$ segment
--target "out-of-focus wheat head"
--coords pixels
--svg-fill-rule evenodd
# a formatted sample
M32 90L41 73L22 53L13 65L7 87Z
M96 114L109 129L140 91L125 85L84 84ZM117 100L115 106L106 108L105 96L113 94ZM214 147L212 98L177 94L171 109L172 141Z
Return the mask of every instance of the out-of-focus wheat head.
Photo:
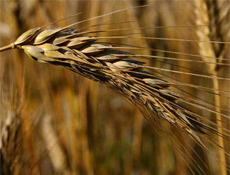
M36 61L56 65L60 65L77 73L112 88L133 103L143 114L152 128L144 124L138 110L129 106L119 97L101 85L84 79L66 70L47 65L39 65L34 62L25 60L22 52L16 51L1 53L1 85L1 124L1 140L0 144L3 174L107 174L224 174L229 172L229 77L229 25L227 24L230 6L228 1L190 1L186 2L170 1L159 2L149 1L148 6L140 7L135 7L139 2L129 1L119 2L101 1L78 2L69 1L46 2L34 1L24 6L19 2L12 0L7 12L1 12L9 16L11 27L4 23L0 24L12 29L13 33L20 36L13 43L0 50L21 49ZM65 26L60 28L46 26L33 28L22 34L22 29L31 25L40 26L61 17L81 11L76 9L84 9L82 14L75 15L74 23L66 25L69 18L52 24ZM51 9L60 9L57 17ZM34 22L33 18L37 18L38 25ZM19 12L23 10L25 16ZM32 18L25 18L30 14Z

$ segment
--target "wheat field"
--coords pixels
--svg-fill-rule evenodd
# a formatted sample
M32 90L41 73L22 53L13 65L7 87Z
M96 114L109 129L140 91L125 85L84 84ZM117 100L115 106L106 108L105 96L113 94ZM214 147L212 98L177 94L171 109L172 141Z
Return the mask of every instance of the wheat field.
M50 1L34 0L1 0L0 5L0 140L0 175L105 175L109 174L124 175L230 175L230 114L229 92L230 86L230 2L226 0L207 1L203 0L180 1L174 0L83 0L54 0Z

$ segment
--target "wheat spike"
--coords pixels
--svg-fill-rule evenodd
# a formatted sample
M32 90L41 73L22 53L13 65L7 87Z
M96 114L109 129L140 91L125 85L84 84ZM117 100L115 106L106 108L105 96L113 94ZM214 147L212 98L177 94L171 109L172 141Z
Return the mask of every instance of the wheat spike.
M197 24L201 23L208 24L208 26L202 30L201 29L197 31L197 34L198 38L207 40L208 41L214 40L217 41L227 41L223 39L224 37L223 33L222 33L224 29L223 24L221 27L221 20L226 20L226 16L223 16L223 11L220 19L218 18L219 14L217 3L217 1L196 1L195 4L197 8L196 9L196 22ZM199 53L202 55L208 55L214 58L216 63L220 63L223 61L222 58L226 48L225 47L227 46L215 44L210 43L206 44L199 43ZM215 91L218 95L219 91L219 80L215 77L217 77L219 73L218 71L221 67L220 68L218 64L215 64L211 65L207 63L206 65L211 73L214 75L213 78L213 86L216 90ZM223 120L221 114L220 116L221 111L220 107L221 105L221 101L220 96L216 95L213 97L215 98L216 110L220 114L216 114L216 119L218 126L218 131L219 133L223 133L223 124L221 121ZM224 151L220 149L219 153L220 155L220 159L223 164L226 164L226 156ZM219 145L223 148L225 147L224 140L223 138L219 136L218 139ZM227 174L226 167L221 165L220 170L220 171L222 175L226 175ZM203 58L202 57L203 61L208 62L207 58ZM224 12L226 14L229 8L228 6ZM227 31L226 34L228 33Z
M74 29L70 28L60 28L41 30L41 28L34 28L24 33L12 44L0 50L2 51L12 48L23 49L25 53L36 61L46 63L63 66L83 76L106 85L114 89L142 108L145 107L149 111L166 120L170 123L179 127L185 131L199 143L203 145L200 139L199 134L203 133L200 126L199 121L195 118L190 111L180 104L179 100L180 96L168 89L169 83L143 70L144 69L140 66L145 63L132 59L131 54L126 52L117 50L111 45L97 42L97 37L87 36L83 36Z

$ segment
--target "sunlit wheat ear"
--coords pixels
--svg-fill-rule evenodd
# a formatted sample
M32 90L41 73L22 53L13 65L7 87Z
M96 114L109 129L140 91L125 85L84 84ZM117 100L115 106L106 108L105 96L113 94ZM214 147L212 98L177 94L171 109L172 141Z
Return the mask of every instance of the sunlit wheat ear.
M170 123L179 127L186 132L201 145L204 146L201 141L199 135L204 133L198 119L194 116L192 112L187 109L179 102L180 96L168 89L170 83L144 70L141 66L144 63L130 58L130 53L117 50L111 45L97 42L97 37L79 35L76 30L69 28L61 28L41 30L40 28L34 28L24 33L12 44L1 49L2 51L12 48L23 49L25 53L36 61L46 63L63 66L77 73L95 81L98 81L112 88L120 93L130 100L133 103L148 110L149 111L162 119L166 120Z
M197 19L195 24L205 23L210 25L202 29L197 29L197 35L199 39L208 41L212 40L219 41L227 41L229 31L226 30L227 24L223 27L223 23L227 18L227 13L229 13L229 4L225 4L223 8L224 0L219 4L213 1L196 1L195 4L196 8L195 12ZM217 77L219 72L218 72L222 67L217 64L219 63L223 63L223 56L227 50L225 45L221 45L209 43L203 44L205 43L198 43L200 56L207 55L214 59L207 59L203 57L201 58L206 62L206 66L207 66L210 73L214 75L212 81L215 89L215 93L219 94L220 83ZM223 133L223 119L221 115L221 110L220 108L221 104L221 100L220 96L216 95L214 99L216 105L215 109L219 114L216 115L217 127L219 133ZM220 156L220 160L226 165L227 157L224 151L220 150L219 152ZM219 145L223 148L225 148L224 138L220 136L218 138ZM220 171L222 175L227 174L225 166L221 166ZM218 63L212 65L207 63L211 61ZM226 32L223 35L223 29ZM223 17L223 10L225 14ZM220 4L220 10L218 8Z

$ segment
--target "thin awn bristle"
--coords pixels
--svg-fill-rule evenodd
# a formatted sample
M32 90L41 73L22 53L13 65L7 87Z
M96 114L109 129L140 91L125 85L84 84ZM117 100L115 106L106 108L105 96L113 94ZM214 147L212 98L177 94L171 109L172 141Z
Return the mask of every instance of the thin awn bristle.
M134 36L132 35L142 34L140 33L128 33L130 34L118 35L112 35L105 37L98 37L98 39L120 39L135 38L139 39L154 40L171 41L183 42L187 42L200 43L198 42L206 43L219 44L223 44L230 45L230 42L214 41L197 40L193 40L177 38L170 38L156 37L138 36ZM120 31L123 29L110 29L112 30L104 31L100 31L103 32L107 32ZM126 28L128 29L124 29L126 30L130 30L133 28Z
M109 44L116 44L120 46L124 46L123 49L138 50L138 49L141 50L147 50L159 52L173 54L177 55L188 56L196 58L206 58L215 60L216 58L216 57L205 55L194 54L190 53L180 52L169 50L156 49L144 47L137 46L128 44L124 44L110 43L106 42ZM230 59L223 57L222 61L223 59L223 61L227 61ZM211 62L213 61L208 61L208 63ZM120 47L121 49L123 48L121 47Z

